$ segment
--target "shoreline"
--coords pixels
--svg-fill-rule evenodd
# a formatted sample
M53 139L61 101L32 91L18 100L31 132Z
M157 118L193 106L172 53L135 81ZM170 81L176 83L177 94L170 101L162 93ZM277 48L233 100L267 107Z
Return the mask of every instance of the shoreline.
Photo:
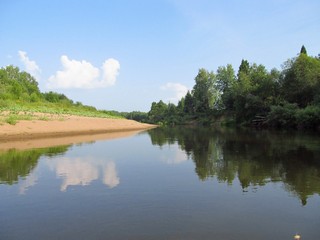
M114 119L77 116L68 116L61 120L54 119L44 120L22 120L15 124L16 125L4 124L0 125L0 149L3 144L7 145L7 147L11 145L10 142L14 146L13 142L20 142L34 140L41 140L46 141L55 139L58 145L62 138L70 138L74 139L70 143L78 138L84 141L89 137L89 141L93 141L95 137L100 138L103 134L106 138L109 135L120 136L128 133L137 132L157 127L156 125L140 123L133 120L123 119ZM86 135L86 139L82 137Z

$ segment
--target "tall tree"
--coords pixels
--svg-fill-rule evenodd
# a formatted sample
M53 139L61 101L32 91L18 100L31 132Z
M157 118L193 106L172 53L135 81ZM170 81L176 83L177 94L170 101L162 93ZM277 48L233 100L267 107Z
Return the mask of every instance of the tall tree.
M283 70L284 76L282 82L282 91L285 98L288 102L293 103L297 103L299 107L305 107L311 103L319 94L318 92L320 88L316 87L320 85L320 62L317 58L310 57L305 54L300 54L298 57L289 62L289 66Z
M193 96L195 105L195 111L198 113L209 113L214 107L215 102L217 98L218 92L216 88L215 87L215 76L213 72L208 72L208 71L204 69L200 69L195 79L195 84L192 91Z
M194 112L194 103L192 95L191 95L190 91L188 91L185 97L184 106L184 112L187 114L193 114Z
M229 110L233 108L234 98L233 100L232 91L232 87L234 84L236 80L235 73L233 67L229 64L225 67L218 67L216 76L217 82L217 89L219 90L221 94L221 98L222 108L229 109Z
M300 54L306 54L307 56L307 51L304 45L302 45L300 52Z
M238 74L237 73L238 80L241 80L242 76L243 75L247 75L249 74L250 66L249 62L246 60L242 59L241 63L239 67Z

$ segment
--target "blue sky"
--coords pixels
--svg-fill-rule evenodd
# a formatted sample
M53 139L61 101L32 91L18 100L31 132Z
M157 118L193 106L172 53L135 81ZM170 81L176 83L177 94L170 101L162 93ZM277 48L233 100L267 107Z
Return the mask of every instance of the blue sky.
M193 86L199 67L214 71L219 67L230 63L237 70L242 58L252 63L263 64L269 69L275 67L279 69L284 61L297 55L302 45L306 46L309 55L317 56L320 52L320 0L314 0L219 0L112 0L0 0L0 67L12 64L36 76L41 91L54 91L65 94L71 99L102 109L122 111L149 111L152 102L161 100L175 103Z

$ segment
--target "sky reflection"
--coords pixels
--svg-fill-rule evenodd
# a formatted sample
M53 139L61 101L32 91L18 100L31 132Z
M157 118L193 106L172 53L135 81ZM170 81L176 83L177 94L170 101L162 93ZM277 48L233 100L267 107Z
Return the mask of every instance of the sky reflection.
M38 176L37 169L36 169L28 175L21 183L19 187L19 194L25 194L28 189L33 186L36 185L36 184L38 180Z
M109 187L109 188L113 188L120 184L120 179L117 175L116 166L114 162L112 161L109 162L108 161L105 167L104 172L103 183Z
M71 186L85 186L90 185L93 181L98 180L101 175L101 180L104 184L110 188L113 188L119 185L120 181L116 168L116 164L112 161L97 161L94 159L89 157L87 158L77 158L63 157L56 159L53 163L49 163L52 170L55 171L57 177L63 179L63 183L61 185L60 190L64 192Z
M188 157L186 153L180 148L178 144L173 144L175 145L169 145L167 151L163 151L161 158L162 160L168 164L180 164L188 160Z

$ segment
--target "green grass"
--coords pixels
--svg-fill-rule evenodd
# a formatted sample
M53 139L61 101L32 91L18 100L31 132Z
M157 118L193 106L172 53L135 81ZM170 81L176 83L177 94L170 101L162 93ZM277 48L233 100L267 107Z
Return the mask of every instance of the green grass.
M47 121L51 119L49 115L56 116L53 118L63 121L65 115L70 115L90 117L95 117L108 118L119 119L124 117L115 114L111 112L98 110L92 107L85 106L69 105L57 103L42 102L30 103L15 101L6 101L4 105L4 101L0 106L0 123L3 122L15 125L18 121L23 120L40 120ZM44 116L37 116L36 113L40 113L47 114ZM7 114L3 114L4 111Z
M18 119L17 120L16 115L12 115L8 116L6 119L5 117L5 122L11 125L15 125L17 123Z
M38 118L38 120L47 121L51 120L50 119L50 118L46 116L42 116Z
M4 116L2 120L2 121L11 125L15 125L18 121L23 120L33 120L34 118L35 117L31 115L26 113L22 114L9 113L9 114ZM1 123L1 119L0 121Z

